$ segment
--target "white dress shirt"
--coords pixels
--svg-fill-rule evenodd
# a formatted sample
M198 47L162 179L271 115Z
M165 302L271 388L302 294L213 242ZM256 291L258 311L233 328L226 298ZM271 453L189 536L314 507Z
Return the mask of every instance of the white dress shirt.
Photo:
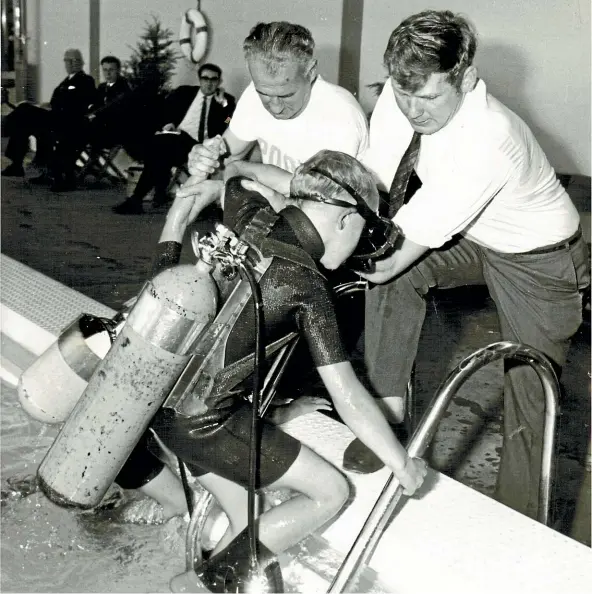
M204 139L209 137L208 134L208 124L207 126L209 112L212 96L205 97L200 89L197 94L185 115L178 128L184 131L197 141L198 140L199 124L201 116L203 101L206 100L206 108L204 134Z
M529 128L520 118L488 93L484 81L479 81L474 90L466 94L462 104L448 124L434 134L422 136L416 171L423 185L394 218L406 237L420 245L437 248L459 233L480 244L500 252L524 252L561 241L574 234L579 224L579 216L569 197L556 178L555 172ZM370 147L361 160L375 173L380 186L388 190L402 156L410 142L413 132L411 126L397 105L391 85L387 82L373 112L370 125Z

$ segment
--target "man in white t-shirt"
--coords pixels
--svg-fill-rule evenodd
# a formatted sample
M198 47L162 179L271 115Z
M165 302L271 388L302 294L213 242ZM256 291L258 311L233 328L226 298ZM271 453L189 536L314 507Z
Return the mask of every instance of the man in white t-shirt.
M309 30L302 26L285 22L257 23L243 43L244 53L252 81L240 98L229 127L223 135L226 147L225 157L236 158L247 154L257 142L260 150L262 162L292 172L303 162L322 149L336 150L357 157L367 148L368 136L366 117L356 99L347 90L323 80L317 73L317 60L313 57L314 41ZM218 153L202 145L193 148L189 160L189 168L192 174L205 175L213 173L220 165ZM289 189L284 187L286 195Z
M590 282L589 258L582 238L578 213L528 126L517 116L488 93L473 64L477 38L470 24L463 18L448 11L424 11L403 21L392 33L383 59L390 75L371 118L369 151L362 159L390 193L390 213L405 238L391 256L376 263L376 271L366 277L378 285L368 291L366 303L366 357L370 380L377 393L401 416L406 385L413 364L426 309L424 297L429 289L486 283L498 311L502 339L527 344L545 353L559 372L565 363L569 342L582 320L581 292ZM506 360L504 411L504 439L496 495L502 502L535 519L539 512L539 488L544 417L544 399L540 379L532 368L522 362ZM420 186L411 197L410 186ZM408 175L414 167L415 182Z

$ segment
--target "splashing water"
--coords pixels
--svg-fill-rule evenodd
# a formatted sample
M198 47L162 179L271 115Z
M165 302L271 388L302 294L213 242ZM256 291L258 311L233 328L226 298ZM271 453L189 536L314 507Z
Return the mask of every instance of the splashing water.
M47 500L38 489L35 472L58 431L58 427L44 425L29 418L18 403L15 389L3 384L0 404L2 440L1 444L2 462L1 518L2 522L0 590L10 592L169 592L168 583L172 576L184 570L186 519L175 518L163 525L160 507L151 501L113 489L108 493L99 510L84 512L63 509Z
M29 418L19 405L15 389L3 384L0 404L1 452L2 456L1 513L2 526L0 591L11 592L170 592L169 583L173 577L185 571L185 540L189 517L176 517L163 524L162 509L155 502L136 493L112 487L96 510L82 511L61 508L48 500L37 487L36 470L57 434L60 427L45 425ZM344 558L327 547L322 538L312 536L279 556L287 593L325 591ZM211 549L227 528L227 519L218 515L212 516L204 548ZM365 575L363 592L386 592L372 572ZM272 491L267 494L265 506L276 505L290 496L286 492Z

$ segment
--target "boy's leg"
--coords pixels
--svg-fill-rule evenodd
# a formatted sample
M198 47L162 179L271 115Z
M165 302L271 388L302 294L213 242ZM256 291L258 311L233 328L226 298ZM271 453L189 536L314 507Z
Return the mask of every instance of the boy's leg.
M349 491L347 480L339 471L307 447L302 445L298 456L286 474L269 486L270 489L290 489L297 492L292 498L262 513L258 518L258 530L259 540L271 551L276 554L294 545L319 528L336 515L348 499ZM230 525L227 532L214 549L213 554L217 554L229 545L234 538L246 528L248 520L247 507L248 494L246 488L216 474L209 473L198 478L199 483L214 496L228 517Z
M262 421L260 428L260 448L258 482L258 488L288 488L298 492L293 498L263 513L259 518L259 534L261 542L275 553L292 545L333 517L342 507L349 495L348 482L339 471L311 450L270 422ZM184 460L192 474L216 497L230 518L233 537L246 526L246 489L249 484L249 464L251 421L251 406L246 403L240 405L216 431L202 429L203 419L181 415L165 408L155 419L153 427L164 444ZM240 489L231 487L230 483L240 485Z

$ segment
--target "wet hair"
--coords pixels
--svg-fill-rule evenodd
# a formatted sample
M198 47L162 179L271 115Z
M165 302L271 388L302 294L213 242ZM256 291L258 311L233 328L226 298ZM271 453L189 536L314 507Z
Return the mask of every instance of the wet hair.
M279 22L259 23L253 27L243 43L244 54L246 59L257 58L265 64L270 72L274 73L286 63L297 61L305 71L314 59L313 54L315 43L311 33L308 29L302 26L284 21Z
M424 86L430 76L435 73L447 73L447 81L458 89L467 68L472 65L477 45L477 37L475 29L464 17L447 10L443 11L427 10L411 16L404 20L391 34L384 55L384 64L397 85L408 92L415 92Z
M119 71L121 68L121 63L120 59L114 56L109 55L104 57L103 57L100 62L101 67L104 63L114 64Z
M326 149L318 152L298 167L295 172L290 184L290 195L297 205L301 206L298 196L314 194L319 194L327 198L347 199L354 206L353 198L348 198L345 190L326 177L310 170L315 169L325 172L337 180L346 183L359 193L373 211L377 210L379 198L377 187L373 176L364 165L354 158L346 153Z
M199 67L199 68L197 72L199 78L204 70L209 70L214 72L217 73L220 78L221 78L222 74L222 69L218 66L214 64L209 63L205 63Z

